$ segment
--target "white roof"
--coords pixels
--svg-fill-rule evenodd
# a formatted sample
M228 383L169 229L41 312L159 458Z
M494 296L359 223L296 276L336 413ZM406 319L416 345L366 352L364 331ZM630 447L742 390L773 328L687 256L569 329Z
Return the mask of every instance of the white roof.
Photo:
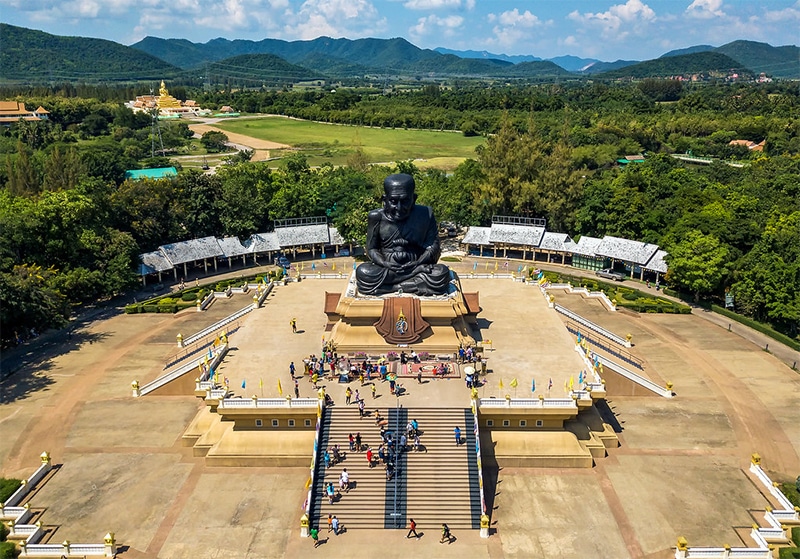
M163 245L160 248L167 257L174 265L222 256L223 253L215 237L211 236L203 238Z
M501 243L513 245L538 247L545 232L544 227L493 223L490 229L489 241L492 243Z
M597 248L603 240L601 239L588 236L582 236L576 244L573 244L570 248L570 252L586 256L595 256Z
M233 257L252 253L252 242L250 238L243 244L238 237L227 237L222 239L218 239L218 244L223 253L223 256L228 257Z
M330 240L328 226L326 223L313 224L275 228L275 232L277 235L279 244L282 248L287 247L315 244L329 244Z
M462 241L462 244L485 245L490 245L489 237L491 229L490 227L486 227L470 226L467 231Z
M668 253L663 250L658 250L644 267L646 269L658 272L665 273L668 271L668 266L664 259L664 258Z
M164 253L159 250L157 251L142 254L138 255L141 262L140 267L140 275L145 275L153 273L162 272L173 269L174 267Z
M278 235L274 232L267 232L254 234L250 237L251 248L254 253L258 253L280 251L281 247L278 241Z
M562 252L569 252L569 250L574 244L569 235L565 233L545 232L541 240L539 247L541 249Z
M605 236L596 250L596 254L613 258L619 260L633 263L643 265L648 262L659 248L658 245L609 236Z
M330 244L337 246L341 245L346 244L345 240L338 231L339 230L335 227L331 225L329 227L329 232Z

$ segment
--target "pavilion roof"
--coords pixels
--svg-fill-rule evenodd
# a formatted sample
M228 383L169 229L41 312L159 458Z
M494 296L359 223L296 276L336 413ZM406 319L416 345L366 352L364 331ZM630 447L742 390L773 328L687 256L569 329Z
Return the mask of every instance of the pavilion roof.
M164 245L160 247L163 252L174 265L201 260L208 258L213 258L219 256L223 256L223 252L216 238L212 236L185 241Z
M156 251L145 253L139 255L140 262L139 269L139 275L144 275L171 270L174 266L162 251Z
M274 232L261 233L253 234L250 239L252 250L252 252L257 253L280 251L281 247L278 241L278 235Z
M611 236L605 236L595 251L597 255L609 257L614 259L642 265L646 264L653 256L658 249L658 245Z
M572 245L569 250L574 254L578 254L586 256L595 256L597 248L602 241L602 239L583 235L577 243Z
M461 242L462 244L487 245L491 244L489 239L491 228L487 227L470 226Z
M277 235L279 244L282 248L305 245L318 244L329 244L330 240L329 231L327 223L312 224L284 227L276 228L275 232Z
M658 250L643 267L648 270L650 270L662 273L666 273L668 270L668 266L664 258L668 253L663 250Z
M338 230L335 226L330 225L328 226L329 232L330 244L337 246L346 244L346 240L342 237Z
M490 229L489 241L492 243L501 243L513 245L524 246L538 247L545 232L544 227L523 225L493 223Z
M541 249L562 252L569 252L574 243L568 234L564 233L545 232L541 240L539 247Z
M253 252L253 244L251 238L248 238L243 244L238 237L225 237L227 238L217 239L217 242L225 257L233 257L245 254L249 254Z

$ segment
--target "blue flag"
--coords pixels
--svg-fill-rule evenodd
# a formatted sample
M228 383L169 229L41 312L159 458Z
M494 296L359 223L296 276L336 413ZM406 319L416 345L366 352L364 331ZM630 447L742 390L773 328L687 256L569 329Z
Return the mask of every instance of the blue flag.
M315 267L315 263L312 263L312 270L315 270L316 266Z
M532 382L531 389L532 393L535 392L536 386L535 379L533 379Z
M243 380L241 385L242 389L245 389L246 387L246 380Z
M581 334L582 333L578 332L577 337L577 342L580 343L582 339Z
M583 369L581 372L580 370L578 382L579 384L583 384L583 378L584 374Z
M475 262L473 266L473 270L476 270L477 268L477 262Z

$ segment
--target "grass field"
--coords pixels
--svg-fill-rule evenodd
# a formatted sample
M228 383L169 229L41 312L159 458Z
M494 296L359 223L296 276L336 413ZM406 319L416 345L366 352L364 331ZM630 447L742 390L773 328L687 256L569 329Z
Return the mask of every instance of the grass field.
M212 125L222 130L289 145L306 154L310 165L317 165L327 162L337 165L345 164L348 156L360 146L370 163L387 162L415 159L430 162L440 168L452 169L466 158L475 157L475 147L482 144L485 139L481 137L465 137L460 133L416 130L372 128L368 127L334 125L291 119L283 117L263 117L259 118L243 118ZM280 150L271 150L272 156L280 156Z

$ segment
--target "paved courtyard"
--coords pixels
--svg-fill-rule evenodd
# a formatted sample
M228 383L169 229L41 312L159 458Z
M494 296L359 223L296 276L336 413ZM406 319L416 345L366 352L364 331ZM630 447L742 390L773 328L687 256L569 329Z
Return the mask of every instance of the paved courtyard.
M754 512L768 504L745 474L751 452L761 453L764 467L776 480L794 479L800 471L800 376L771 354L696 315L646 315L608 312L596 301L556 293L558 302L619 334L633 334L634 353L645 361L647 374L656 382L673 381L677 398L608 395L608 403L620 425L620 446L590 469L502 469L489 475L493 496L493 535L484 541L476 531L455 533L456 542L440 546L437 526L419 526L420 540L404 540L405 531L350 531L313 550L311 541L298 538L307 468L211 468L180 444L181 433L203 403L190 396L130 396L130 381L147 382L159 375L167 358L176 353L175 334L188 335L251 303L246 294L218 301L205 313L186 311L175 316L114 314L85 324L68 340L48 345L25 366L0 384L0 475L25 478L37 467L40 453L47 449L60 469L32 500L33 508L46 509L41 520L53 529L52 541L99 542L107 531L115 532L124 558L292 558L317 553L332 557L425 557L668 558L680 534L693 545L742 545L737 528L751 526ZM537 394L546 389L544 378L554 377L553 397L563 395L563 379L580 369L571 338L536 288L501 279L463 280L465 291L481 291L482 338L493 340L484 398L513 392L508 381L517 377L520 397L530 395L531 380L537 380ZM237 394L277 396L277 379L289 390L288 363L319 351L326 319L322 309L324 291L342 291L345 280L314 280L278 287L262 308L249 314L230 338L233 348L220 370ZM436 380L420 385L410 382L402 403L406 406L468 405L468 392L461 381ZM391 406L387 387L379 386L377 403ZM301 396L312 396L311 384L301 380ZM343 386L332 385L333 399L343 398ZM296 316L299 333L292 335L289 320Z

